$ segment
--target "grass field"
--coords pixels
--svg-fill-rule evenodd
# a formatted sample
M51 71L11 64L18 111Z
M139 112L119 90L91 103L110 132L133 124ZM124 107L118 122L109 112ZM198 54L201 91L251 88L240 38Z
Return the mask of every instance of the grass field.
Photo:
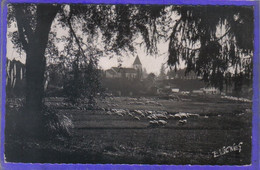
M58 109L59 113L68 115L72 120L74 125L72 138L62 138L50 140L38 141L34 139L22 138L16 140L14 136L10 135L6 137L5 154L8 162L31 162L70 163L100 163L129 164L205 164L235 165L251 164L251 122L252 116L251 103L224 99L219 96L201 96L179 96L181 100L146 97L137 98L123 97L109 97L98 100L99 109L95 110L81 110L80 108L70 107L64 102L62 98L50 98L46 99L46 105ZM243 142L241 152L234 151L218 157L214 157L212 152L231 145L240 143L238 142ZM152 124L151 121L157 121L161 120L162 123Z

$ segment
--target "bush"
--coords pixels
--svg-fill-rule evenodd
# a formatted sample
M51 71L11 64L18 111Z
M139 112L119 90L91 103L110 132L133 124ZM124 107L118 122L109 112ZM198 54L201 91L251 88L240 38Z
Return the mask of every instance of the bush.
M17 109L6 107L6 117L5 115L6 122L5 135L6 137L25 138L30 137L44 139L48 139L58 137L70 137L72 134L73 123L71 119L67 116L63 114L58 113L56 110L50 108L44 107L41 113L39 114L34 114L34 115L25 111L24 107Z
M63 114L59 114L56 110L47 108L43 110L43 118L46 130L46 131L50 136L55 137L65 136L67 137L72 135L72 133L71 131L74 126L72 120L67 116Z

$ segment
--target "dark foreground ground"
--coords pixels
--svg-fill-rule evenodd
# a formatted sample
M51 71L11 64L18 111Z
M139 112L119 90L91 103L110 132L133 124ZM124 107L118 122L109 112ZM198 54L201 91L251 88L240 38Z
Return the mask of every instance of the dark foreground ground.
M180 96L182 100L177 102L175 99L153 98L110 97L97 102L101 109L93 111L80 110L79 108L67 107L61 98L50 98L46 99L46 104L59 110L59 114L65 114L72 118L74 125L73 134L71 138L54 138L50 140L39 140L14 136L10 134L6 134L5 155L7 162L14 162L71 163L100 163L104 164L108 163L119 164L198 164L202 165L206 164L215 165L240 165L251 164L251 122L252 114L250 102L239 101L220 98L220 96ZM224 147L236 145L242 141L241 152L237 151L230 152L215 158L212 152L220 149ZM168 124L151 126L149 122L156 120L163 120ZM166 117L151 118L152 114L162 114ZM176 116L179 112L192 114L180 117Z

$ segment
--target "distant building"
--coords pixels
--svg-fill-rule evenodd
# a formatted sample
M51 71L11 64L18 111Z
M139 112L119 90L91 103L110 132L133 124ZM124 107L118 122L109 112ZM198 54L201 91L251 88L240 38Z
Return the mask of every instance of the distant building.
M133 68L123 68L117 67L113 67L110 69L105 71L105 74L106 78L124 78L122 77L127 78L136 78L137 76L137 70Z
M170 90L174 93L178 93L180 91L179 88L173 88Z
M179 69L181 70L173 71L175 70L168 71L167 75L167 79L179 79L190 80L197 79L201 79L201 78L197 76L195 72L192 71L188 73L185 72L185 69Z
M204 82L200 76L197 76L195 72L193 71L187 73L185 69L181 69L176 71L172 70L168 71L167 75L167 79L165 80L164 81L165 84L170 85L172 89L175 89L172 92L177 92L176 88L177 90L178 88L181 93L183 91L188 92L186 91L191 92L197 94L220 94L220 90L217 88L210 86L209 86Z
M134 69L139 71L142 72L142 65L138 56L137 56L133 64L133 67Z
M202 90L192 90L192 93L197 94L203 94L205 92Z
M220 90L214 87L205 87L201 89L205 94L220 94Z
M112 67L112 68L105 71L105 77L108 78L126 78L130 79L137 78L139 75L141 79L142 77L142 65L140 60L138 55L133 63L133 67L132 68L120 67Z
M197 76L195 72L192 71L188 73L185 73L185 69L182 69L178 70L169 70L166 75L166 78L156 82L160 85L158 86L165 88L166 86L170 86L171 90L172 89L174 90L170 92L176 93L184 91L186 91L190 92L194 90L199 90L202 88L206 87L206 85L202 80L201 82L201 78Z

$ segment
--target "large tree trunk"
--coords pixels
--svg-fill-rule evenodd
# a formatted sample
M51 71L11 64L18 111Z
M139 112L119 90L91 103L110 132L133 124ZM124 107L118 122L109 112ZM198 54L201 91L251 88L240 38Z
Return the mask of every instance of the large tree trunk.
M51 25L57 13L61 6L56 6L49 4L42 4L37 6L37 24L33 35L31 39L28 44L28 47L26 59L26 111L35 115L38 115L41 110L43 105L42 103L44 95L44 74L46 65L45 52L46 47L48 42L48 37L51 27Z
M28 52L26 62L26 110L30 112L38 112L42 109L42 105L43 93L44 92L43 87L43 83L45 68L45 60L44 53L41 51L45 49L37 44L39 43L35 43L30 45L30 49Z

